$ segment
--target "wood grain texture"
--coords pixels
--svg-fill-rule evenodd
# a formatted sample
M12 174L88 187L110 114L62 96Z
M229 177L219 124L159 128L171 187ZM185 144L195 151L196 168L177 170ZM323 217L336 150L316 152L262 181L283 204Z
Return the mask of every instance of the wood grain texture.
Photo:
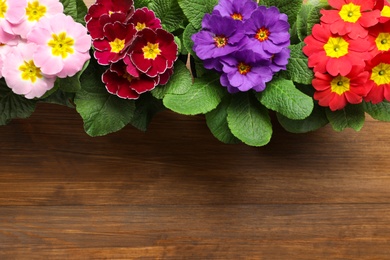
M129 126L119 132L102 137L91 138L84 133L82 120L74 110L56 105L40 104L31 118L13 121L0 129L0 259L272 259L390 259L390 124L368 118L361 132L347 130L338 134L328 126L315 132L301 135L287 133L276 124L270 145L260 148L255 148L242 145L226 145L219 142L211 135L202 116L182 116L166 111L156 116L147 132L141 132Z
M313 133L298 135L287 133L276 125L274 137L269 145L261 148L221 144L210 134L202 116L186 117L167 111L157 115L146 133L127 127L121 131L104 137L90 138L83 132L81 119L73 109L52 105L40 105L30 119L12 121L10 125L0 128L0 259L133 259L390 259L390 195L389 124L368 119L361 133L347 130L338 134L327 127Z

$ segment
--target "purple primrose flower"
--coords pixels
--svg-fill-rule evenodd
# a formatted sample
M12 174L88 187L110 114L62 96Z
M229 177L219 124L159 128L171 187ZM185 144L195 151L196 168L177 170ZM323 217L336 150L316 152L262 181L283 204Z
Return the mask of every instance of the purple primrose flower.
M236 52L234 56L230 56L222 58L223 69L222 67L223 73L221 76L220 81L223 86L227 87L227 90L231 93L235 93L239 91L243 92L252 89L258 92L265 90L265 83L270 81L273 76L273 72L270 67L271 61L262 59L256 54L250 50L245 50L243 51Z
M285 14L281 14L276 7L272 7L268 8L264 6L259 6L256 11L253 12L250 19L246 21L244 25L246 34L249 39L248 43L251 49L265 58L270 58L274 54L281 52L283 48L290 46L290 35L288 31L290 26L287 20L287 16Z
M226 17L230 17L234 19L235 20L245 21L245 20L249 19L253 11L255 11L257 7L257 3L252 0L243 0L239 1L235 0L220 0L217 6L214 7L214 10L219 12L220 15Z

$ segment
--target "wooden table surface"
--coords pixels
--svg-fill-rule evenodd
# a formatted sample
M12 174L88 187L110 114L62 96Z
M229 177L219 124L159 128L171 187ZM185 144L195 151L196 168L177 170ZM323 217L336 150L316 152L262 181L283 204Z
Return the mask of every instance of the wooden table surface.
M0 127L0 259L39 259L112 258L137 259L390 259L390 145L390 124L369 119L361 132L348 131L337 133L327 127L316 132L302 135L289 134L276 125L274 137L268 146L260 148L219 143L209 132L202 116L186 117L167 111L157 115L146 134L129 126L119 132L103 137L91 138L83 132L82 121L76 112L70 108L45 104L40 106L30 119L14 120L10 125Z
M0 259L272 259L390 259L390 124L369 119L360 133L349 130L337 134L328 126L315 132L301 135L289 134L276 125L272 141L268 146L257 148L240 145L226 145L219 142L211 135L202 116L186 117L167 111L157 115L146 134L129 126L117 133L102 137L91 138L84 133L81 117L71 108L45 104L40 106L30 119L12 121L8 126L0 127Z

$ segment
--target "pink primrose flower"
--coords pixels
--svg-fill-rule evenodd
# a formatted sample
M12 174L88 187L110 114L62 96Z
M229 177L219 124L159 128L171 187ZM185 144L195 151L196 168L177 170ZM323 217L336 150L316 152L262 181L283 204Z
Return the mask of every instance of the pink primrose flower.
M43 17L33 28L27 35L27 41L32 42L38 45L38 47L34 55L34 61L44 74L56 76L62 78L75 75L79 71L81 70L85 62L90 59L89 51L91 47L91 39L87 32L86 28L80 24L75 22L71 17L61 13L48 17Z
M40 19L44 17L48 17L59 13L63 13L63 6L59 0L27 0L27 4L24 15L22 20L19 24L11 26L14 33L19 35L23 38L26 38L27 34L32 28Z
M23 43L21 42L16 46L9 48L9 52L5 56L6 62L3 63L2 73L5 79L7 86L11 88L14 93L24 96L29 99L41 97L49 90L53 88L56 77L45 75L33 61L33 55L37 47L34 43Z

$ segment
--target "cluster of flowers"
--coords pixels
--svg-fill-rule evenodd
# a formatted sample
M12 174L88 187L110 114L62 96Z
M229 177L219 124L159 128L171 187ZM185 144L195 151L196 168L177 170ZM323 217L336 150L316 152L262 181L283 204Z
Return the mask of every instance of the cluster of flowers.
M329 107L333 111L342 109L348 104L358 104L364 101L375 104L385 100L390 101L390 4L385 0L328 0L329 5L334 9L328 10L321 10L320 24L313 25L312 34L304 39L306 45L302 50L308 57L308 65L313 68L315 75L312 84L316 91L314 97L321 106Z
M95 50L94 55L97 61L101 65L107 65L110 67L102 74L102 79L109 93L113 94L125 99L136 99L143 93L151 90L158 84L162 85L166 84L173 71L173 65L177 58L178 47L174 40L174 36L162 28L160 20L155 16L154 12L145 7L135 10L133 0L124 1L98 0L89 9L85 18L87 28L92 38L92 44Z
M42 96L49 90L53 88L56 77L63 78L74 75L81 70L85 62L90 58L89 51L91 47L91 41L89 36L85 27L80 24L75 22L72 17L66 16L63 12L63 6L59 0L1 0L0 6L0 76L4 78L8 87L16 94L23 95L29 99L38 98Z
M275 73L281 70L285 70L290 54L288 47L290 45L289 24L287 20L287 15L281 14L276 7L270 7L260 6L255 2L251 0L238 1L230 0L220 0L218 4L214 8L212 14L206 14L202 21L202 29L191 37L194 43L193 48L197 55L204 63L205 68L210 69L214 69L221 74L220 81L222 86L226 87L230 93L235 93L240 91L244 92L252 89L258 92L263 91L266 86L266 82L270 81Z

